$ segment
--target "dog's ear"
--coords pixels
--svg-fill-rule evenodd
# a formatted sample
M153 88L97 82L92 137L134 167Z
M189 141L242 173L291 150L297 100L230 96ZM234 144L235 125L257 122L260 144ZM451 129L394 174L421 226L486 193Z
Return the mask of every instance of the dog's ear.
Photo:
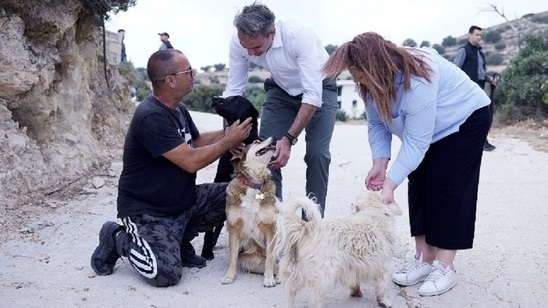
M233 156L230 161L231 161L233 168L233 169L237 171L240 164L243 160L243 158L245 154L243 152L238 155Z

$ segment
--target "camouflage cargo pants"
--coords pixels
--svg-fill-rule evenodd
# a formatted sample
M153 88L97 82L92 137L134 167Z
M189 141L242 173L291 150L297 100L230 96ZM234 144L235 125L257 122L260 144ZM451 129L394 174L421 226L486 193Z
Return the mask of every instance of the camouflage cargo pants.
M201 232L209 230L226 220L225 208L227 183L213 183L197 185L197 203L187 211L177 216L165 216L139 215L121 218L126 230L117 237L117 249L119 254L128 258L130 263L150 284L161 287L165 287L177 284L182 277L182 266L180 252L180 247L182 239L190 241Z

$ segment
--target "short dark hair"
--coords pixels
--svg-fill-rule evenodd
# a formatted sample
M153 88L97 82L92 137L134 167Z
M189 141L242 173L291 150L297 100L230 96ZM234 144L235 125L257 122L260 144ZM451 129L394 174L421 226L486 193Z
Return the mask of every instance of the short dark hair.
M124 29L120 29L116 32L120 33L121 32L125 32L125 30Z
M182 54L182 52L178 50L174 49L158 50L150 56L147 65L147 73L150 80L152 82L153 88L157 88L159 86L164 82L164 78L168 75L172 74L178 70L177 65L174 60L174 56L177 54Z
M470 27L468 33L471 34L476 30L482 31L482 28L474 25Z
M233 23L239 33L247 37L253 38L260 34L265 37L268 36L274 27L275 19L275 14L266 6L255 1L253 4L246 6L236 15Z

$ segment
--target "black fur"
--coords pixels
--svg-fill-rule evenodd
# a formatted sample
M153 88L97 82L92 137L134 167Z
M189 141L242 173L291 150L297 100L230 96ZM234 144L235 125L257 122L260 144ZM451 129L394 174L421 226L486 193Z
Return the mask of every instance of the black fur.
M243 142L247 145L258 139L258 119L259 113L249 100L242 96L232 96L227 98L217 97L212 97L212 107L216 113L225 119L230 126L237 120L243 121L251 116L252 119L252 128L249 137ZM234 170L233 166L231 162L232 154L228 151L220 157L214 182L228 182L232 179ZM204 236L204 241L201 256L207 260L212 260L214 257L213 249L215 246L224 224L220 224L212 230L206 232Z

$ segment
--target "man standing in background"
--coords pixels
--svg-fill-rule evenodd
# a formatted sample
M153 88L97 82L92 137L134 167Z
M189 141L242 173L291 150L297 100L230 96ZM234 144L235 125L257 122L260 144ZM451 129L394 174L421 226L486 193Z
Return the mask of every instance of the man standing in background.
M479 85L481 89L484 89L485 81L487 81L496 86L496 80L486 73L485 57L482 51L482 48L479 43L482 37L482 28L474 25L469 28L468 35L468 42L463 46L458 49L453 63L462 69L471 79ZM483 146L484 151L490 151L495 149L496 147L488 142L487 138ZM490 106L491 118L491 122L493 121L494 109L494 102L492 99Z
M125 34L125 30L123 29L119 29L118 32L118 37L120 42L121 40L121 55L120 62L123 63L127 61L127 57L125 44L124 42Z
M172 49L174 48L169 41L169 34L165 32L157 34L160 36L160 41L161 39L162 43L159 49L160 50Z

